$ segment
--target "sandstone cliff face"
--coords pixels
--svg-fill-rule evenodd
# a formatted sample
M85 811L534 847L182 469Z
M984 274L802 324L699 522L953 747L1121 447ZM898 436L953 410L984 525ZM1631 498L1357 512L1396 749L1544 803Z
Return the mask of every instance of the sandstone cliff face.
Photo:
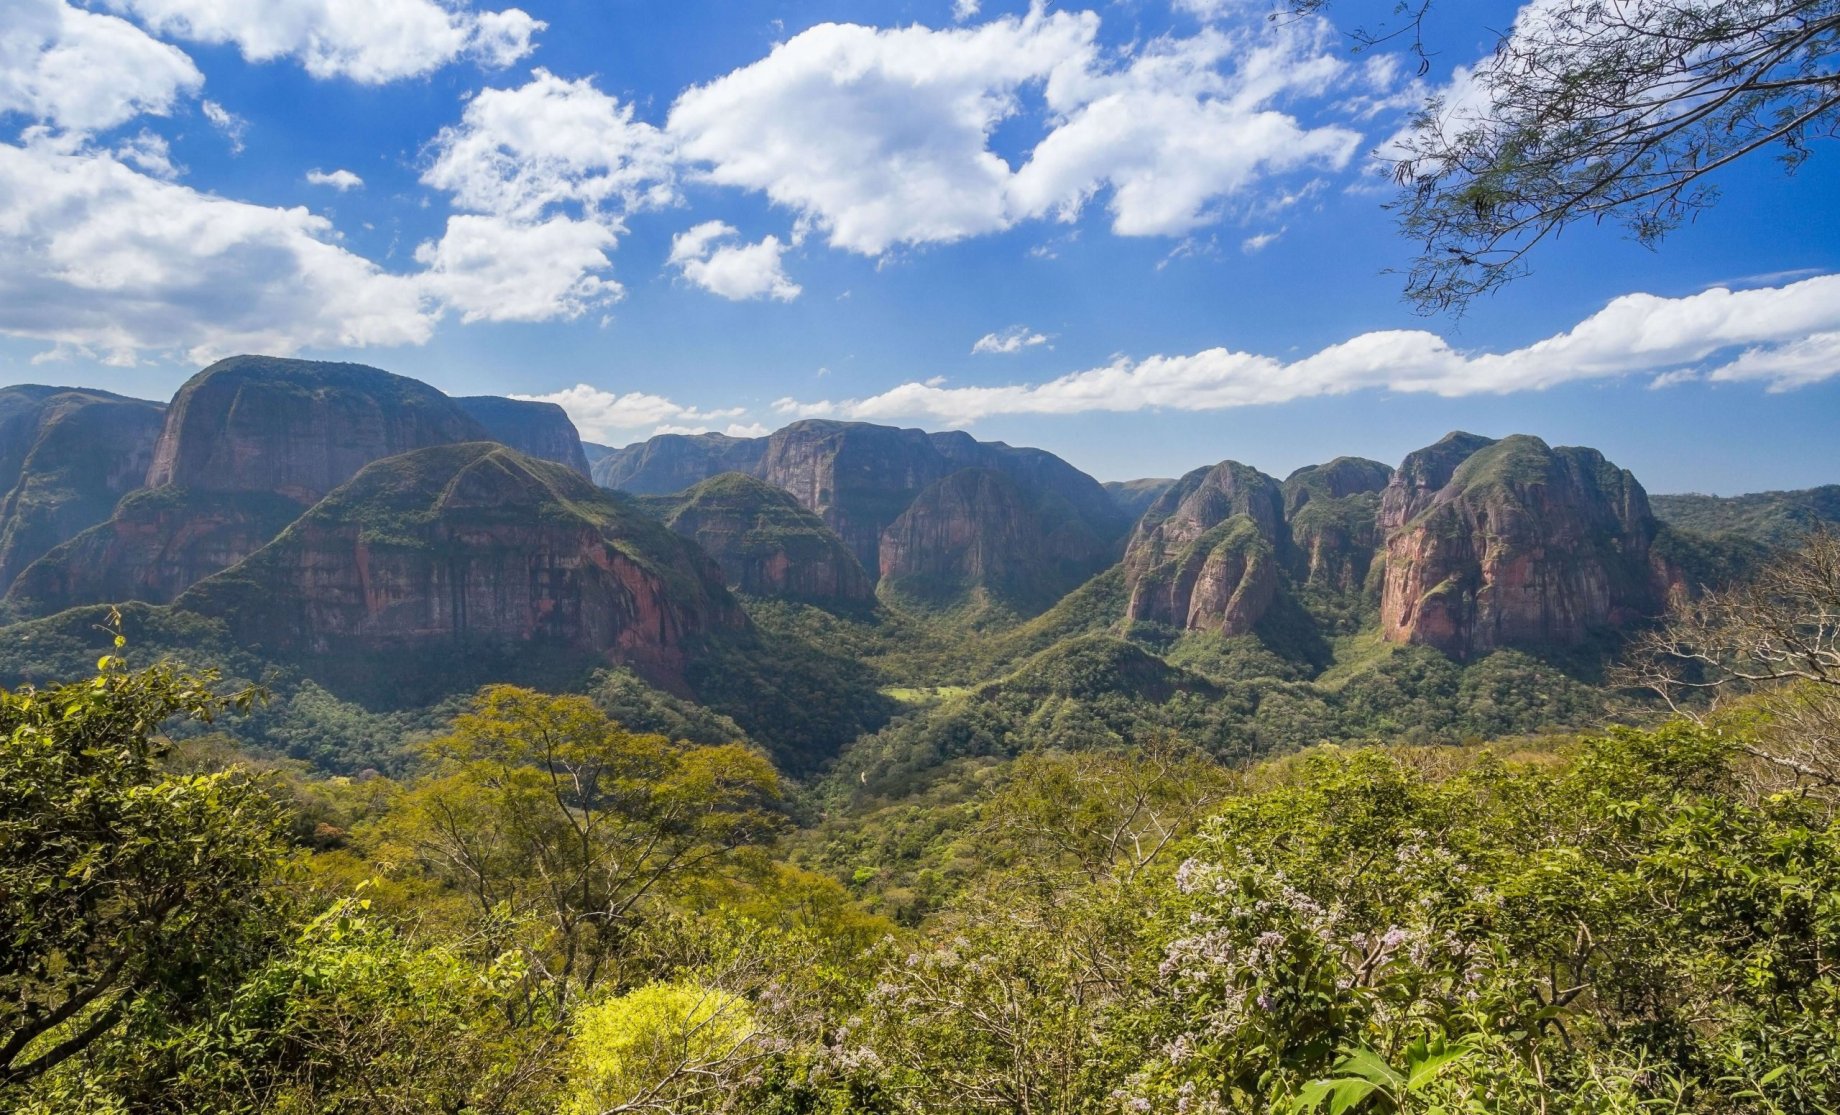
M0 390L0 511L0 588L11 585L25 568L58 545L106 518L122 495L141 486L163 418L162 405L92 390L27 385Z
M680 689L689 646L702 635L746 630L747 620L706 555L636 508L600 490L568 469L489 442L423 449L373 464L318 504L261 551L180 595L176 607L224 619L239 640L285 653L314 656L366 653L438 653L472 644L545 644L629 665L654 680Z
M1309 587L1342 595L1361 592L1380 541L1378 518L1381 495L1390 482L1394 470L1376 461L1342 456L1326 464L1299 469L1286 478L1282 488L1291 544L1290 562L1293 578Z
M372 461L427 446L488 439L490 434L446 396L424 383L361 365L243 356L217 362L190 379L174 397L145 482L148 487L176 485L199 491L264 491L286 496L305 506L319 499Z
M641 495L678 493L706 479L725 472L740 472L758 476L760 459L766 448L765 438L734 438L716 432L695 435L661 434L646 441L611 451L592 465L592 478L597 485Z
M883 590L915 603L946 609L978 601L998 604L1026 614L1043 610L1111 562L1114 554L1110 539L1098 535L1074 508L1053 491L1030 491L1004 473L988 468L965 468L951 473L924 489L882 534L878 547Z
M126 502L113 517L73 538L21 574L9 599L38 614L80 604L132 600L165 603L189 585L250 555L315 501L373 460L424 446L481 440L492 436L453 401L426 384L366 366L260 357L233 357L209 366L183 385L172 402L145 472L146 484L160 498Z
M855 556L816 515L800 506L788 492L740 473L725 473L694 486L665 512L667 524L679 535L692 539L719 564L730 586L752 595L779 596L829 603L861 603L874 599L874 581Z
M1435 447L1409 456L1382 499L1382 524L1393 527L1386 541L1380 622L1388 640L1431 645L1455 657L1470 658L1507 645L1569 645L1584 641L1595 630L1619 625L1660 610L1667 575L1649 553L1656 526L1640 484L1593 449L1549 447L1537 438L1517 435L1498 442L1454 434Z
M1275 601L1279 587L1283 497L1277 481L1253 469L1232 461L1189 473L1158 498L1139 522L1125 553L1125 574L1130 593L1126 616L1131 619L1232 636L1249 633Z
M492 439L528 455L568 466L584 477L590 477L590 464L577 430L565 411L555 403L490 396L455 397L454 402L462 411L481 425Z

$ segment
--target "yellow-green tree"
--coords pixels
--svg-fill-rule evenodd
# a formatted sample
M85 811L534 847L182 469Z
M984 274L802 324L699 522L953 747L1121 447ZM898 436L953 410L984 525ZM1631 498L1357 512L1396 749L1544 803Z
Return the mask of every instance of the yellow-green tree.
M536 998L558 1010L602 979L649 902L668 896L699 875L732 869L769 841L782 826L776 774L765 757L741 745L693 746L625 730L584 697L547 695L508 685L481 690L450 732L428 746L437 770L412 789L383 825L388 839L403 848L413 863L470 899L495 949L515 927L540 929L543 943L529 949Z

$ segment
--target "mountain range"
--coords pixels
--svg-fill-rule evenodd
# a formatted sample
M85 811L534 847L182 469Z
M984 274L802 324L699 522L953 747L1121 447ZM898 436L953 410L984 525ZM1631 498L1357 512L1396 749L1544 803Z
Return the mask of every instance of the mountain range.
M1102 484L1050 453L948 432L805 420L761 438L669 434L619 449L584 444L560 407L497 397L451 398L424 383L361 365L242 356L203 368L166 405L76 388L21 386L0 390L0 582L12 638L0 666L9 683L52 675L95 645L99 608L116 605L151 649L219 660L234 672L276 677L291 710L310 692L383 716L501 676L577 686L596 670L635 674L657 699L699 703L727 715L793 765L818 766L866 735L940 730L970 709L1014 708L1017 693L1055 693L1087 709L1104 692L1145 707L1234 706L1252 724L1275 694L1332 710L1373 670L1468 671L1509 652L1585 680L1623 633L1815 525L1840 519L1839 491L1650 498L1635 477L1594 450L1456 432L1392 465L1348 456L1277 478L1228 459L1178 477ZM1064 694L1039 678L1087 670Z

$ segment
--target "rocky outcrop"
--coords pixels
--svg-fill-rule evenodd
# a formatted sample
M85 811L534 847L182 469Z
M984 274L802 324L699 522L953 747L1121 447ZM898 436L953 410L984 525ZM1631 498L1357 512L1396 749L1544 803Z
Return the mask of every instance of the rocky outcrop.
M25 568L58 545L106 518L121 497L142 484L163 419L162 405L95 390L25 385L0 389L0 494L0 588L11 585Z
M1618 626L1661 609L1668 576L1650 552L1656 528L1644 491L1632 476L1589 448L1550 447L1538 438L1520 435L1498 441L1455 433L1436 445L1408 457L1382 497L1381 524L1388 528L1380 608L1383 635L1392 641L1430 645L1457 658L1471 658L1508 645L1576 645L1601 629Z
M629 503L599 490L567 468L491 443L471 443L419 450L372 464L312 508L271 543L230 569L199 582L179 597L175 607L222 619L239 641L284 656L444 653L475 645L541 645L627 664L654 681L681 689L686 658L698 638L747 628L747 618L723 585L718 568L693 545Z
M362 365L243 356L218 361L191 378L174 397L145 482L148 487L175 485L199 491L271 492L309 506L374 460L428 446L489 439L491 435L452 400L427 384Z
M1232 636L1249 633L1276 599L1281 580L1280 551L1284 526L1282 493L1277 481L1245 465L1230 461L1187 474L1155 501L1139 522L1125 553L1125 573L1129 596L1127 615L1129 619Z
M1378 518L1381 495L1390 482L1394 470L1378 462L1345 456L1323 465L1311 466L1293 472L1281 485L1289 533L1291 574L1296 581L1317 590L1346 595L1362 592L1380 540Z
M556 403L491 396L472 396L453 399L461 410L481 425L492 439L528 455L568 466L584 477L590 477L590 464L577 430L565 411Z
M159 496L123 502L112 518L76 536L20 575L8 599L38 613L81 604L134 599L163 604L192 583L247 557L318 499L374 460L426 446L489 439L491 435L452 400L424 383L361 365L246 356L216 362L188 380L171 403L146 473L146 486Z
M761 457L766 447L766 438L735 438L715 432L694 435L666 434L610 452L592 464L592 479L600 486L642 495L678 493L710 477L726 472L739 472L758 476Z
M1111 540L1096 533L1081 514L1052 490L1029 490L1004 473L990 468L963 468L949 474L923 490L882 534L878 547L882 590L903 600L941 609L982 602L997 604L1027 615L1043 610L1114 560Z
M721 568L730 587L752 595L788 597L825 603L861 603L874 599L874 581L847 546L816 515L799 505L787 491L739 473L725 473L700 483L672 502L664 512L667 524L679 534L695 541Z
M236 563L269 542L303 511L299 504L289 498L266 493L199 492L175 486L137 491L124 498L107 521L80 533L28 567L13 583L5 599L23 614L46 615L88 603L136 601L165 604L194 583Z
M676 492L722 471L744 472L790 492L800 505L818 514L872 572L882 568L879 551L883 534L929 486L964 468L996 470L1014 482L1031 506L1053 505L1077 516L1093 534L1114 545L1130 523L1095 480L1045 451L977 440L961 432L936 433L862 423L806 419L760 439L736 439L717 434L662 435L611 454L594 465L596 483L637 494Z
M1145 478L1133 480L1104 482L1102 486L1122 513L1134 522L1166 491L1177 482L1171 478Z

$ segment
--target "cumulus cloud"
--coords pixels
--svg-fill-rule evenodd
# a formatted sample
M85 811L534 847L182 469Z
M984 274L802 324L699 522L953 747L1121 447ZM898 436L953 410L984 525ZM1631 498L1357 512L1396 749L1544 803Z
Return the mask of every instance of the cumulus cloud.
M1322 96L1347 72L1323 23L1311 20L1233 35L1210 28L1188 38L1163 38L1118 61L1097 48L1098 15L1032 9L1028 15L999 18L973 27L880 29L846 24L820 24L775 47L768 57L682 94L669 115L667 131L709 182L759 191L814 223L834 247L874 256L896 246L948 242L1005 229L1029 217L1076 218L1091 199L1105 193L1114 231L1122 235L1177 235L1220 218L1222 203L1266 179L1307 166L1344 167L1360 144L1358 134L1343 127L1307 127L1277 105L1289 99ZM996 127L1022 111L1024 89L1039 89L1048 109L1049 132L1017 169L989 148Z
M787 398L774 403L779 413L799 417L834 416L868 420L931 419L962 425L994 415L1137 411L1158 408L1205 411L1377 389L1452 397L1543 389L1570 382L1673 372L1742 350L1708 374L1713 381L1762 380L1778 391L1840 375L1840 275L1826 275L1783 286L1740 291L1719 288L1676 299L1638 293L1619 297L1569 331L1505 353L1464 353L1434 334L1416 329L1369 332L1296 361L1219 348L1188 355L1126 359L1038 384L952 387L938 381L908 383L866 399L806 403Z
M195 93L203 84L203 75L184 52L154 39L124 19L75 7L61 0L9 0L0 7L0 113L18 113L36 121L77 132L103 131L144 114L167 114L181 97Z
M1344 168L1359 147L1360 134L1340 126L1307 127L1273 105L1287 97L1323 95L1347 68L1331 49L1324 24L1285 24L1258 40L1208 29L1190 38L1157 40L1121 71L1089 73L1048 86L1048 105L1063 118L1016 174L1010 190L1014 210L1033 217L1052 213L1070 221L1101 188L1108 188L1113 231L1121 235L1177 236L1220 219L1219 203L1266 178L1305 167Z
M432 159L420 178L424 184L449 192L456 208L467 211L452 218L442 239L420 245L415 257L433 270L430 280L444 299L461 310L464 320L529 321L575 317L588 308L618 299L623 288L609 276L610 253L625 230L624 215L634 210L670 204L677 198L670 145L656 128L635 119L633 108L596 89L590 80L567 81L539 68L528 83L513 89L487 89L469 101L458 124L442 130L431 145Z
M298 60L311 75L321 78L344 77L369 85L423 75L463 57L497 68L510 64L533 50L532 38L547 25L517 8L477 13L460 4L444 4L431 0L184 0L105 0L109 7L132 16L158 35L202 43L235 45L249 62L264 62L286 57Z
M227 138L233 154L240 154L244 148L244 139L248 126L248 121L224 108L222 105L208 99L201 102L200 108L209 123Z
M430 337L436 318L418 281L386 272L337 245L331 224L303 208L269 208L217 197L137 171L116 155L34 133L23 146L0 144L0 254L9 262L0 272L0 332L44 341L116 363L132 363L148 350L182 354L195 362L238 351L289 353L307 346L362 346L422 343Z
M972 354L1016 354L1026 349L1043 345L1050 341L1047 336L1020 324L1001 331L989 333L978 339L971 348Z
M788 246L771 234L753 245L724 243L738 236L738 230L722 221L707 221L675 236L668 263L677 267L686 280L699 287L726 299L738 301L768 297L782 301L792 301L803 289L787 276L782 265L782 255Z
M874 256L898 244L946 242L1006 228L1011 221L1004 201L1011 168L987 146L994 127L1019 111L1015 93L1024 83L1047 80L1061 68L1080 68L1091 55L1099 18L1091 12L1042 14L1039 10L967 28L936 30L915 26L888 30L848 24L820 24L775 47L766 58L684 93L672 108L667 125L687 158L705 166L706 177L714 183L755 190L811 219L835 247Z
M742 407L706 410L684 405L659 395L635 391L622 394L579 383L572 387L542 395L513 395L518 399L560 404L586 440L616 445L662 433L695 433L721 429L732 437L758 436L767 432L763 427L738 421L747 411Z
M328 186L342 193L363 186L363 181L360 176L346 169L338 169L328 173L315 167L304 176L308 184Z

